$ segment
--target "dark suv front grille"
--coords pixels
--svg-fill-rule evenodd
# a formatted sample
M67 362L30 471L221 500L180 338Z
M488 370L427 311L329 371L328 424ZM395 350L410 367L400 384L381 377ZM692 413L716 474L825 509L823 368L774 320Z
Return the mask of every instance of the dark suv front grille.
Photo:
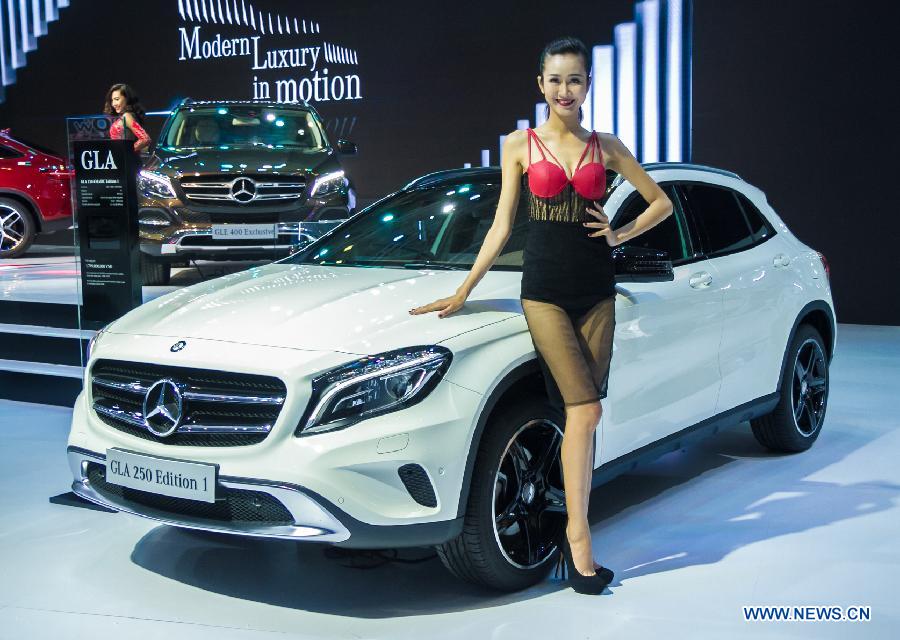
M247 523L273 525L293 525L294 521L290 513L282 503L268 493L255 491L217 487L216 503L210 503L161 495L125 487L107 482L105 475L105 466L99 463L89 462L87 468L87 478L93 488L102 496L108 498L116 498L167 513L228 523Z
M266 438L277 420L286 395L286 386L277 378L257 375L109 360L97 360L91 371L91 391L94 411L103 422L116 429L137 437L170 445L193 446L235 446L255 444ZM144 403L151 388L160 381L170 381L181 396L181 409L176 430L170 435L162 437L150 430L145 422Z
M273 175L253 176L220 175L188 176L181 179L180 185L187 201L210 206L270 206L282 203L292 203L304 197L307 185L306 177L300 176L277 176Z

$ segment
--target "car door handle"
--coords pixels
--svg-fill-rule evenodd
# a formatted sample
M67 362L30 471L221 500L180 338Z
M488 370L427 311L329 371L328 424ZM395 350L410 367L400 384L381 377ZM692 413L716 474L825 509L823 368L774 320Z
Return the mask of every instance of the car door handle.
M699 289L709 287L712 281L712 277L710 273L705 271L701 271L691 275L689 281L691 287Z
M791 261L787 255L783 254L777 254L773 259L773 265L776 267L785 267L789 265Z
M29 167L33 164L29 161L18 161L16 165Z

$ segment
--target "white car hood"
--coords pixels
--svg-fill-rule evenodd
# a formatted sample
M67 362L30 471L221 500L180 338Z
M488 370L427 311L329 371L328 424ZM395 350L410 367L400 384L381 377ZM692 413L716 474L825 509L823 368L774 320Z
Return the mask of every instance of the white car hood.
M469 272L343 267L276 263L236 273L179 290L144 304L116 321L109 329L110 333L208 339L285 348L342 351L357 354L369 354L406 346L432 344L522 314L519 300L520 272L489 272L461 310L440 320L436 313L413 316L407 310L453 294Z

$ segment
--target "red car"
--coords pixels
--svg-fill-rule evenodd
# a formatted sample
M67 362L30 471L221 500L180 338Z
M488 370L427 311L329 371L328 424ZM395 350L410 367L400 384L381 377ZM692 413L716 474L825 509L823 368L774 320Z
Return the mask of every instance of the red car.
M37 233L48 232L67 228L72 224L71 187L73 172L67 169L65 160L55 153L42 147L13 138L7 128L0 131L0 258L14 258L23 254L32 243Z

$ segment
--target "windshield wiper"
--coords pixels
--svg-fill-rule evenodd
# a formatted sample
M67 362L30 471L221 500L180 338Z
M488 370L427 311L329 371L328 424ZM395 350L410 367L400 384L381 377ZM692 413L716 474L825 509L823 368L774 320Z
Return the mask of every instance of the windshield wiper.
M469 267L444 263L425 261L420 262L415 262L405 263L401 266L406 269L419 269L426 268L438 270L468 270Z

